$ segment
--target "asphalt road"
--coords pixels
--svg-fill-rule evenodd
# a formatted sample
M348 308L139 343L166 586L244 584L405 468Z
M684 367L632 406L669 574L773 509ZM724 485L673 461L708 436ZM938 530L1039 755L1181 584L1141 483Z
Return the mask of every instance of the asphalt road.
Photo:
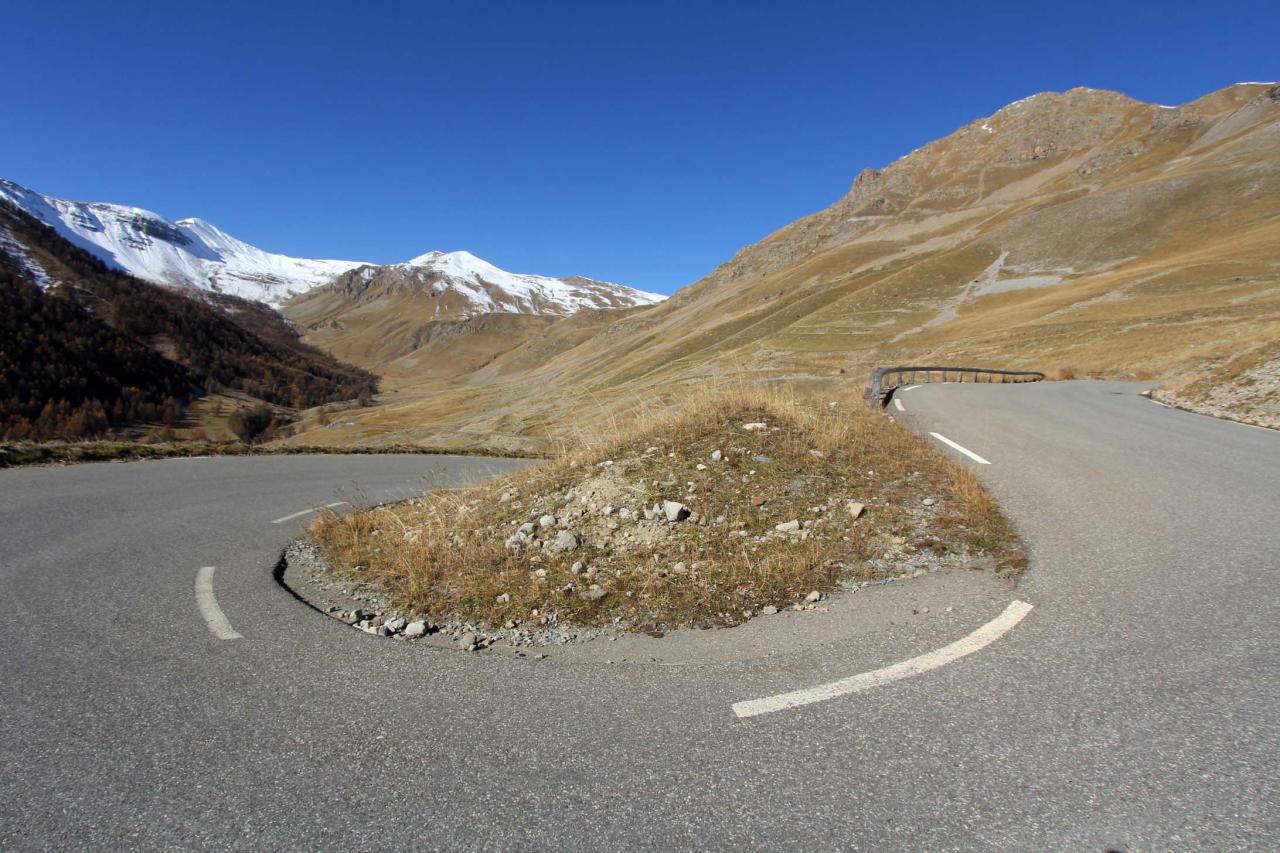
M0 849L153 848L670 849L674 848L1259 850L1279 848L1280 595L1280 434L1160 408L1128 384L1055 383L1023 386L924 386L900 394L894 415L925 434L936 431L991 462L974 465L1016 521L1032 552L1032 567L1012 596L1035 605L1026 619L988 648L923 675L804 707L738 720L732 703L820 684L929 652L978 628L1002 608L903 619L859 643L828 643L756 659L683 665L569 664L425 649L362 635L297 603L270 576L277 555L307 519L273 520L333 500L377 499L508 468L512 462L422 457L316 457L218 458L0 471ZM201 566L216 566L213 592L240 640L216 640L197 609L193 585Z

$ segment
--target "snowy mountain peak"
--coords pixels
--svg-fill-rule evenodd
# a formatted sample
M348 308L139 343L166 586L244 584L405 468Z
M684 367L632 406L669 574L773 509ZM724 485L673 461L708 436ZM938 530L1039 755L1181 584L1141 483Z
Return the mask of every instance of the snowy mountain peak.
M438 294L448 287L464 295L472 305L464 314L502 312L556 314L569 314L581 309L652 304L665 299L663 295L641 291L622 285L579 277L560 278L508 272L466 251L432 251L395 266L421 280L430 280L431 292Z
M221 292L277 305L295 295L325 283L342 273L362 265L353 261L300 259L264 251L241 241L198 217L171 222L155 213L136 207L96 202L80 202L46 196L8 180L0 179L0 196L52 228L64 238L113 267L154 283Z
M204 220L192 217L172 222L148 210L124 205L79 202L48 196L0 178L0 197L53 228L64 238L113 267L154 283L226 293L278 306L293 297L341 278L366 284L378 277L397 276L436 295L452 291L466 316L487 312L569 314L582 308L622 307L656 303L665 297L610 283L575 277L565 279L508 272L466 251L430 251L401 264L385 266L353 261L303 259L267 252L236 238Z
M365 266L338 277L331 286L315 293L315 298L323 302L330 296L363 303L391 294L417 294L433 301L435 319L458 319L490 313L516 313L566 316L582 309L623 308L658 303L666 297L622 285L575 276L561 278L508 272L466 251L445 252L436 250L415 257L406 262L377 267Z

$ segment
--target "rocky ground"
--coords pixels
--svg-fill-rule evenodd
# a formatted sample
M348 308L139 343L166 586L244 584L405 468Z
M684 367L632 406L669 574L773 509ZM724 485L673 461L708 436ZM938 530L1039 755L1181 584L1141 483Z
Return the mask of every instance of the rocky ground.
M937 618L948 620L987 610L1007 595L1016 579L1007 573L973 572L978 566L959 564L954 568L931 560L879 580L843 583L838 593L783 608L764 608L758 617L730 632L683 629L662 637L626 631L619 623L587 628L556 627L548 629L493 628L482 622L420 620L396 608L376 585L352 575L338 576L332 572L313 542L300 538L286 550L283 584L321 613L366 634L443 650L510 655L536 661L685 664L721 660L742 660L789 652L817 643L853 641L904 620Z
M1212 416L1280 430L1280 346L1272 345L1242 355L1185 382L1174 382L1152 391L1152 398L1168 405Z

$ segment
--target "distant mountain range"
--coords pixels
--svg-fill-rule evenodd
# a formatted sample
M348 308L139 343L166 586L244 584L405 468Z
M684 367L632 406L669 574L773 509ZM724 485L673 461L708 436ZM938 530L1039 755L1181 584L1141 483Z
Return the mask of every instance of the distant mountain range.
M44 195L8 180L0 179L0 197L57 231L58 235L113 267L149 282L226 294L279 306L293 297L346 275L341 287L350 294L388 283L398 287L415 287L437 299L450 319L494 312L565 315L584 307L613 308L656 303L665 297L616 284L577 277L560 278L509 273L469 253L432 251L400 264L382 266L356 261L296 258L264 251L232 236L203 220L190 218L173 222L145 209L106 203L73 201Z

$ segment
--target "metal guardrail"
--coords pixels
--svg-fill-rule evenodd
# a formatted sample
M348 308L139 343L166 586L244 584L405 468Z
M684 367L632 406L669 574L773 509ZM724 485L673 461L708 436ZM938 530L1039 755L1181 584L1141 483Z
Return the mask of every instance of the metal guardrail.
M901 385L918 384L937 381L946 382L982 382L985 375L987 383L1018 383L1043 381L1046 377L1044 373L1036 371L1014 371L980 368L928 366L899 366L878 368L872 372L866 394L869 405L885 406L893 391Z

